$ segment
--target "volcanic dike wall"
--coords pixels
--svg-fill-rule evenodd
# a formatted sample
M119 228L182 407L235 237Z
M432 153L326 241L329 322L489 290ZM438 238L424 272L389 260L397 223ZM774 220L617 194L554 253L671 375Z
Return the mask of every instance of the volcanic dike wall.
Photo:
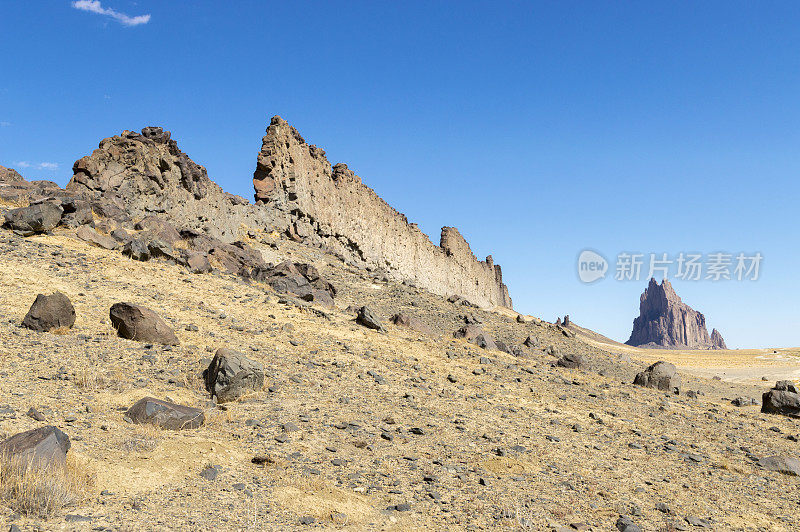
M354 255L368 264L382 268L400 280L410 280L419 286L441 295L459 295L482 307L501 306L511 308L512 302L504 285L500 266L494 264L490 255L485 261L477 260L466 241L454 227L442 228L440 246L435 246L426 235L383 200L344 164L330 165L323 150L307 143L293 127L279 117L274 117L264 138L254 175L255 202L274 206L290 214L288 230L299 238L321 242L328 248L345 256Z
M76 161L68 190L107 197L117 203L134 218L156 215L165 215L176 227L201 231L226 242L234 242L249 228L281 231L296 240L328 250L357 265L379 269L395 280L406 281L443 296L458 295L482 307L501 306L511 308L512 303L499 266L494 264L491 255L481 262L475 257L466 241L454 227L443 227L439 246L433 244L425 234L384 201L344 164L331 165L320 148L307 144L297 131L280 117L273 117L263 141L254 176L255 206L240 197L226 193L208 177L205 168L197 164L179 149L169 132L157 127L147 127L140 133L125 131L120 135L104 139L93 153Z

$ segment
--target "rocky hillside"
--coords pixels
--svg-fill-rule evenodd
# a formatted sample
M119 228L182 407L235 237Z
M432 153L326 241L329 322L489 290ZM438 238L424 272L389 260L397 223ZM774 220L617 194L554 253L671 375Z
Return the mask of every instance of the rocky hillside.
M105 170L81 162L85 183L61 189L52 183L5 179L0 187L0 525L13 530L267 530L288 529L397 530L796 530L797 512L800 397L793 383L780 382L759 401L763 389L682 375L671 363L643 364L579 341L569 320L559 325L501 308L490 311L455 293L448 298L278 231L254 225L230 237L176 218L177 209L147 210L136 205L167 205L161 194L180 194L188 203L222 195L196 168L183 164L162 134L122 135L93 156L108 162ZM135 152L159 154L163 188L108 187L99 176L113 177L115 168L145 184L157 178Z
M388 278L411 283L443 296L460 296L482 307L513 307L500 268L489 255L484 262L477 260L467 242L454 227L443 227L439 246L369 188L344 164L330 165L322 149L306 143L297 130L279 117L273 117L258 157L254 179L256 206L242 198L226 193L208 177L206 170L181 151L169 132L157 127L144 128L141 133L125 131L120 135L104 139L93 153L78 160L73 167L74 175L67 187L67 192L102 199L120 206L133 218L160 214L177 228L196 231L226 243L232 243L255 231L277 231L299 242L324 249L353 265L378 270Z
M650 279L649 285L640 298L640 315L634 320L632 333L626 344L643 347L673 347L695 349L706 349L710 348L727 349L720 332L714 329L709 337L704 315L683 303L668 280L664 279L660 285L654 279Z

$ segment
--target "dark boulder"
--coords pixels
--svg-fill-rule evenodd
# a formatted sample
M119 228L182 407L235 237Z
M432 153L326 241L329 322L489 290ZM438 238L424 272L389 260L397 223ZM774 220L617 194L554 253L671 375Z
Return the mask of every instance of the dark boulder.
M14 230L23 235L28 236L39 233L44 233L48 232L57 226L61 219L63 213L63 209L60 204L51 201L47 201L25 207L9 210L5 215L5 219L4 227Z
M356 322L368 328L381 332L385 332L385 328L373 311L366 306L362 306L359 310L356 318Z
M540 343L538 339L534 337L530 336L528 336L523 343L526 347L533 348L539 347Z
M671 363L663 361L658 361L643 371L637 374L634 381L634 384L646 387L672 392L677 394L680 391L681 381L680 375L676 372L676 367Z
M76 318L76 314L73 306L67 296L60 292L56 292L51 295L38 294L34 302L23 320L22 325L27 328L36 331L44 332L63 327L70 328L74 325Z
M762 405L761 412L765 413L785 415L791 417L800 418L800 396L793 382L784 380L777 382L774 388L766 392L762 396Z
M556 366L561 367L573 369L585 369L587 364L585 359L582 355L575 353L567 353L558 359L555 363Z
M242 353L226 348L219 348L216 353L208 368L203 373L206 390L221 403L233 401L244 395L262 389L264 382L264 369L263 365L246 357Z
M125 412L125 417L135 424L150 424L165 429L175 430L199 428L205 421L203 410L149 397L145 397L137 402Z
M312 302L326 306L332 307L336 291L335 287L321 276L316 268L312 265L304 263L294 263L290 261L285 261L275 266L269 266L254 270L252 279L269 284L276 292L284 294L292 294L306 301Z
M73 197L66 197L61 199L61 205L63 210L63 214L60 221L60 225L71 228L76 228L85 225L93 225L94 219L90 203L84 199Z
M123 255L127 256L134 260L141 261L148 261L151 257L150 251L147 240L137 237L133 237L124 246L122 251Z
M173 330L153 311L147 308L129 303L121 302L113 305L109 313L112 324L120 337L137 341L157 343L165 345L178 345L179 341Z
M13 435L0 443L0 454L12 459L19 460L24 463L33 463L41 465L46 465L54 462L64 464L70 445L70 439L66 434L56 427L52 426L46 426Z
M622 515L617 521L615 526L619 532L642 532L642 529L637 525L629 518Z

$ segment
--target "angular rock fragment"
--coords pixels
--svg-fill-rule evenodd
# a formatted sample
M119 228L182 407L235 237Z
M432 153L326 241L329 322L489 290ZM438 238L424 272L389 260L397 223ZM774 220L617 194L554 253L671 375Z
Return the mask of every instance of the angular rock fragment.
M800 476L800 460L794 458L782 456L770 456L758 460L757 465L766 470L778 472L792 476Z
M568 353L559 358L555 363L555 365L561 367L575 369L584 369L586 366L586 362L585 358L581 355L576 353Z
M71 444L68 436L55 426L45 426L13 435L0 443L0 454L12 459L19 460L23 463L31 462L40 465L47 465L51 463L64 463Z
M138 237L133 237L124 246L122 251L123 255L127 256L134 260L141 261L148 261L151 257L150 250L148 244L148 242L143 239Z
M73 306L67 296L60 292L56 292L51 295L38 294L34 302L23 320L22 325L25 327L35 331L44 332L63 327L70 328L74 325L76 318L76 314Z
M206 255L198 252L190 252L186 258L187 266L192 273L208 273L212 271L212 267Z
M135 424L151 424L164 429L175 430L199 428L204 422L204 412L199 409L149 397L145 397L137 402L126 411L125 417Z
M362 306L359 310L356 322L368 328L381 332L385 332L385 329L383 325L376 315L366 306Z
M628 517L623 516L618 519L616 523L616 527L619 532L642 532L642 529L637 525Z
M109 315L112 324L120 337L137 341L157 343L165 345L179 345L179 341L173 330L153 311L145 307L124 302L112 305Z
M675 393L679 393L681 384L681 378L673 364L665 361L658 361L643 371L637 374L633 384Z
M246 357L242 353L226 348L219 348L216 353L208 368L203 373L206 388L219 403L223 403L233 401L248 393L261 390L264 383L264 369L263 365Z
M109 250L115 249L119 247L119 243L115 239L110 236L99 233L94 229L86 225L82 225L76 232L76 236L80 239L101 248Z

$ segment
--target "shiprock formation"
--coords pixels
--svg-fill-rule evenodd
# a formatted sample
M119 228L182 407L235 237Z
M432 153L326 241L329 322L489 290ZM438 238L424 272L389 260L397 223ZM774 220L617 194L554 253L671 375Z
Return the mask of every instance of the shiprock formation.
M157 127L106 139L95 153L75 163L75 176L66 190L48 181L28 182L13 170L0 170L0 529L43 530L291 530L315 528L351 530L797 530L797 450L800 395L794 382L778 381L772 389L697 378L664 361L632 362L633 348L595 341L598 337L566 317L557 324L513 313L497 268L473 259L464 240L447 230L442 247L433 246L340 165L329 169L319 149L306 145L284 121L274 119L256 170L257 204L226 194ZM401 255L397 242L405 242L410 253L464 277L451 281ZM346 205L351 221L334 210Z
M344 163L331 166L321 148L307 144L294 127L279 117L274 117L269 125L257 162L254 178L256 206L241 198L224 192L210 180L205 170L180 150L168 131L155 127L144 128L141 134L129 131L103 140L93 154L77 161L67 190L103 197L122 204L132 215L164 214L179 229L192 229L228 243L242 239L249 232L275 230L301 242L323 248L349 263L378 270L391 279L416 285L443 296L458 296L487 309L496 306L511 308L512 303L499 266L488 256L485 261L477 260L466 241L454 227L443 227L439 246L434 245L427 236L367 187Z
M681 300L668 280L664 279L660 285L652 277L647 288L640 298L640 315L634 320L632 333L626 344L643 347L669 347L695 349L727 349L721 334L715 328L710 336L707 330L705 316L687 305Z

